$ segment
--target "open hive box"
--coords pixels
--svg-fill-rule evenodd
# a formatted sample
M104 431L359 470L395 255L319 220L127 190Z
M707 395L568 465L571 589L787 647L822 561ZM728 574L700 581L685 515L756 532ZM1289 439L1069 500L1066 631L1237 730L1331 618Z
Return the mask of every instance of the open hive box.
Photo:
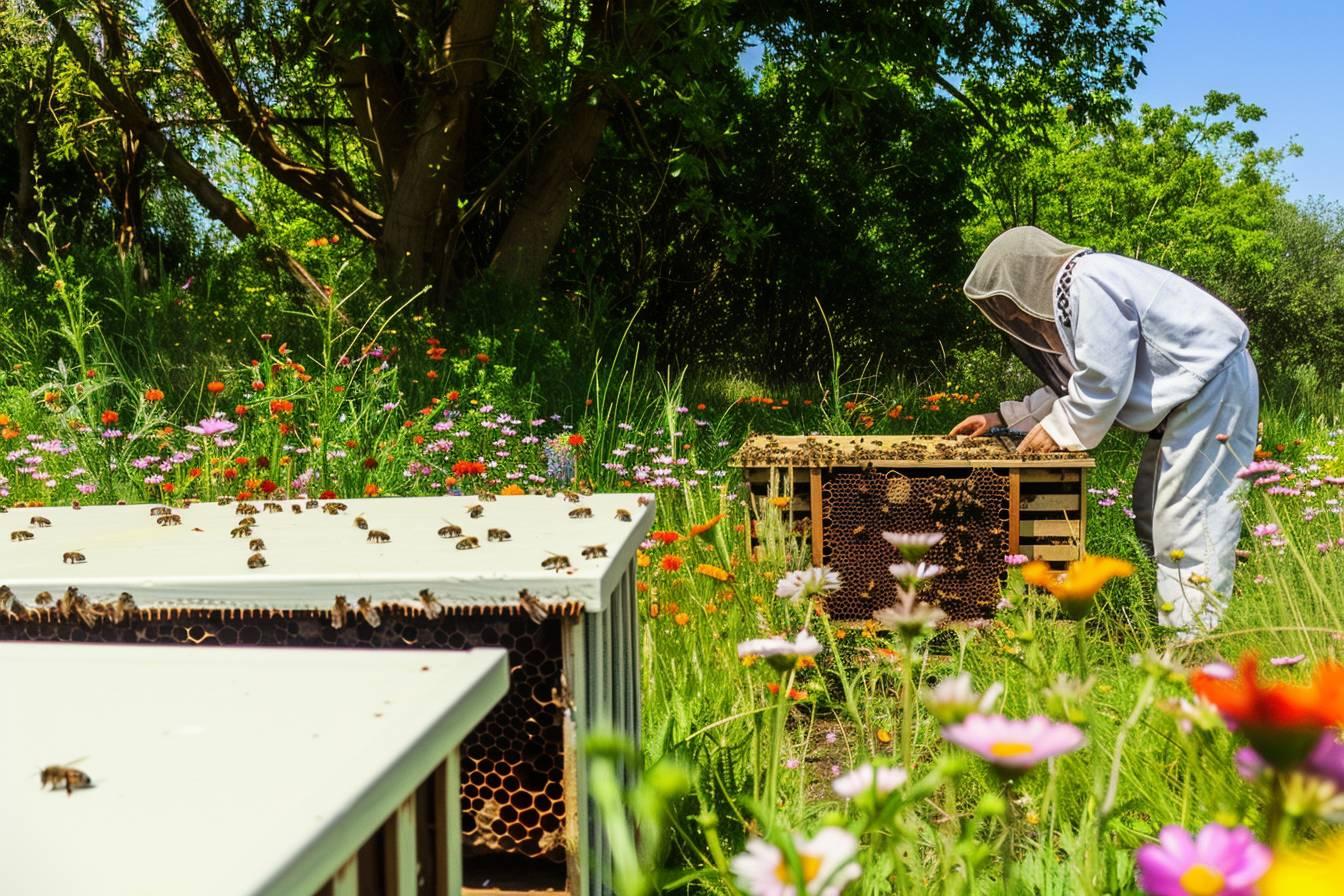
M1019 456L1014 440L1000 437L958 438L935 436L760 436L749 438L735 456L735 464L743 469L750 489L754 515L753 538L762 515L779 511L792 531L810 540L812 562L839 571L844 587L827 597L826 610L837 619L866 619L876 610L896 603L896 591L887 567L899 557L881 535L882 531L944 533L944 539L926 558L947 570L930 584L927 595L955 620L992 616L1006 573L1005 555L1019 553L1061 566L1082 555L1086 522L1086 473L1095 463L1084 453Z
M194 504L188 507L118 506L10 510L0 518L0 640L298 647L504 647L510 651L510 692L461 746L465 884L496 890L564 890L576 894L609 892L609 859L588 796L577 744L588 726L607 723L636 741L639 735L639 673L634 552L653 522L652 500L624 494L583 496L450 497Z

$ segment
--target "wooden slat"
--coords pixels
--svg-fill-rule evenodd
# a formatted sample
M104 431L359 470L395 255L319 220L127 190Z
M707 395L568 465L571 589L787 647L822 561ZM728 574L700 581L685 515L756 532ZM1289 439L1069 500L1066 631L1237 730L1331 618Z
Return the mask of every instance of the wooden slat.
M1086 497L1087 493L1087 482L1088 474L1086 470L1080 470L1079 494L1081 504L1079 512L1079 532L1076 540L1081 549L1085 551L1086 547L1086 527L1088 510Z
M462 890L462 841L460 795L460 758L456 749L435 772L433 786L436 836L434 852L436 889L435 896L457 896Z
M859 468L871 464L876 468L946 467L1053 468L1088 468L1096 464L1087 453L1073 452L1043 456L1017 455L1013 443L1006 440L993 438L972 439L900 435L896 436L777 436L773 437L755 436L747 440L743 447L743 451L769 452L767 461L742 463L736 456L731 465L752 469L785 468L805 468L820 459L807 457L805 446L810 442L822 451L836 452L842 454L833 468ZM972 458L958 457L914 459L880 458L847 460L842 455L856 447L878 451L895 451L900 445L912 441L932 448L940 443L952 444L954 452L973 448L988 449L985 456Z
M1061 519L1027 519L1019 521L1021 538L1025 541L1037 538L1067 537L1076 540L1080 540L1081 526L1077 520Z
M811 468L809 472L811 528L811 550L814 566L822 566L823 528L822 489L821 470L817 468Z
M1079 482L1082 474L1082 468L1060 468L1026 467L1021 469L1021 478L1024 483L1035 482Z
M387 896L417 896L416 807L416 800L414 793L399 806L384 825L386 886L384 891Z
M1080 505L1080 496L1076 494L1035 494L1025 493L1020 496L1020 509L1024 511L1067 511L1078 512Z
M1077 545L1067 544L1065 545L1035 545L1023 547L1023 552L1033 559L1040 559L1048 561L1071 561L1079 558L1080 550Z
M1020 528L1020 513L1016 511L1020 506L1021 484L1021 470L1015 468L1009 472L1009 489L1008 506L1010 510L1009 517L1008 546L1009 553L1018 554L1019 550L1021 533Z
M358 896L358 884L359 880L358 863L358 854L349 859L336 873L332 878L329 885L331 896Z

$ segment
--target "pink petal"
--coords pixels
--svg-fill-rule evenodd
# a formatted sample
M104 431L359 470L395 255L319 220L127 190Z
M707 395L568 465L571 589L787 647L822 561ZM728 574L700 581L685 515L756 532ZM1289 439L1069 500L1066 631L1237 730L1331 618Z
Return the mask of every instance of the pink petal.
M1184 867L1194 864L1199 861L1194 840L1186 830L1176 825L1168 825L1163 828L1159 834L1159 842L1164 849Z

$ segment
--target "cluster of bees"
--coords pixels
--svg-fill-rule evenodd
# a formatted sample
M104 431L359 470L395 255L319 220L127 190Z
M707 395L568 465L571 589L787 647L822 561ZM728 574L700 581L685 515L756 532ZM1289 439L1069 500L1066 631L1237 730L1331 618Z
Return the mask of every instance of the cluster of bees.
M61 621L77 621L91 628L101 620L106 619L118 624L137 609L133 595L124 591L117 598L107 601L92 601L75 586L70 586L60 598L55 598L50 591L39 592L34 599L34 605L39 608L51 608ZM7 585L0 585L0 614L9 620L22 621L28 620L30 612Z
M359 597L352 608L346 595L336 595L329 613L332 629L343 629L348 622L352 612L357 613L370 627L378 628L382 620L378 605L373 604L371 597ZM519 608L538 624L548 618L549 612L542 602L525 589L521 589L518 596ZM437 619L446 612L444 605L430 589L424 587L418 594L420 609L428 619Z
M831 438L810 436L785 444L772 434L750 438L735 455L734 465L745 467L778 466L811 467L859 466L875 461L985 460L1012 459L1017 457L1008 444L997 438L955 438L943 436L911 436L885 442L869 441L864 437Z

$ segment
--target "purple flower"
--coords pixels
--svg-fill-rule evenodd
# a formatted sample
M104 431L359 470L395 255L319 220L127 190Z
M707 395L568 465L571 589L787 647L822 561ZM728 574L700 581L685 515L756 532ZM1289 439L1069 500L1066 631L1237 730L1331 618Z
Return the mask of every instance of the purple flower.
M1167 826L1159 833L1159 843L1141 846L1136 854L1140 887L1151 896L1253 896L1256 884L1269 868L1272 853L1244 827L1229 829L1217 824L1208 824L1194 837L1178 826Z
M1300 654L1293 656L1284 656L1271 658L1270 662L1273 666L1280 667L1294 666L1300 663L1306 659L1305 654Z
M1009 566L1020 566L1028 562L1029 559L1026 555L1018 553L1020 554L1009 554L1005 555L1004 560L1005 564Z
M1276 524L1270 523L1263 523L1255 526L1253 532L1256 537L1271 537L1278 534L1280 530Z
M182 427L186 430L199 435L214 436L235 431L237 427L236 423L217 417L210 417L201 420L198 425L189 425Z

